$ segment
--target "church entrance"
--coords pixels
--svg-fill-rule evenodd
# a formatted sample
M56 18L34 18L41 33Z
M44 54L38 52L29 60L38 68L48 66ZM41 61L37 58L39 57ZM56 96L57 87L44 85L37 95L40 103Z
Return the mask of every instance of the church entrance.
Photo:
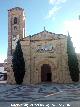
M49 64L43 64L41 68L41 82L51 82L52 81L52 77L51 68Z

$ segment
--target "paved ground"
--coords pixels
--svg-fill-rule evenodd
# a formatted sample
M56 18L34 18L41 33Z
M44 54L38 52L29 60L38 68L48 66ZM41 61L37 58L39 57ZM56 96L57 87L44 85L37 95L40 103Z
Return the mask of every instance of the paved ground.
M61 84L49 84L49 83L47 84L43 83L45 84L33 85L26 85L28 86L22 85L23 86L19 85L15 85L1 84L0 87L0 107L12 107L10 106L15 107L80 107L80 84L65 84L67 85Z

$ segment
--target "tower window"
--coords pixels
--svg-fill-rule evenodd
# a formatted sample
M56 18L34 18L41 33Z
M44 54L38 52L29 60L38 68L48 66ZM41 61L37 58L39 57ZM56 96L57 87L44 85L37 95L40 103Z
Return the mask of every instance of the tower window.
M17 24L17 17L14 17L14 24Z
M17 26L14 26L14 30L17 30Z

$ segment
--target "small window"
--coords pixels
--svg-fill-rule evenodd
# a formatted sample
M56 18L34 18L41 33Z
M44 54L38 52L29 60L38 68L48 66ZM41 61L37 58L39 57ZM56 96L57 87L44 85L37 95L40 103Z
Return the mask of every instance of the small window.
M17 17L14 17L14 24L17 24Z
M14 30L17 30L17 26L14 26Z
M15 35L13 35L13 38L17 36Z

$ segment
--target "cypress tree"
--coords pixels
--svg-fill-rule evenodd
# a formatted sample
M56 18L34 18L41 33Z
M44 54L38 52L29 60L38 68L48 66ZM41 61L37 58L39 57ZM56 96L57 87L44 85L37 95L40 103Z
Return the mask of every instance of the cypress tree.
M75 52L75 48L73 47L73 43L72 43L70 35L68 33L67 42L67 47L68 59L68 63L70 74L72 81L77 82L79 81L79 74L78 61L77 56Z
M18 40L15 51L14 51L12 60L13 68L14 75L16 83L18 84L22 84L25 73L25 64L23 56L23 53L21 47L20 41Z

